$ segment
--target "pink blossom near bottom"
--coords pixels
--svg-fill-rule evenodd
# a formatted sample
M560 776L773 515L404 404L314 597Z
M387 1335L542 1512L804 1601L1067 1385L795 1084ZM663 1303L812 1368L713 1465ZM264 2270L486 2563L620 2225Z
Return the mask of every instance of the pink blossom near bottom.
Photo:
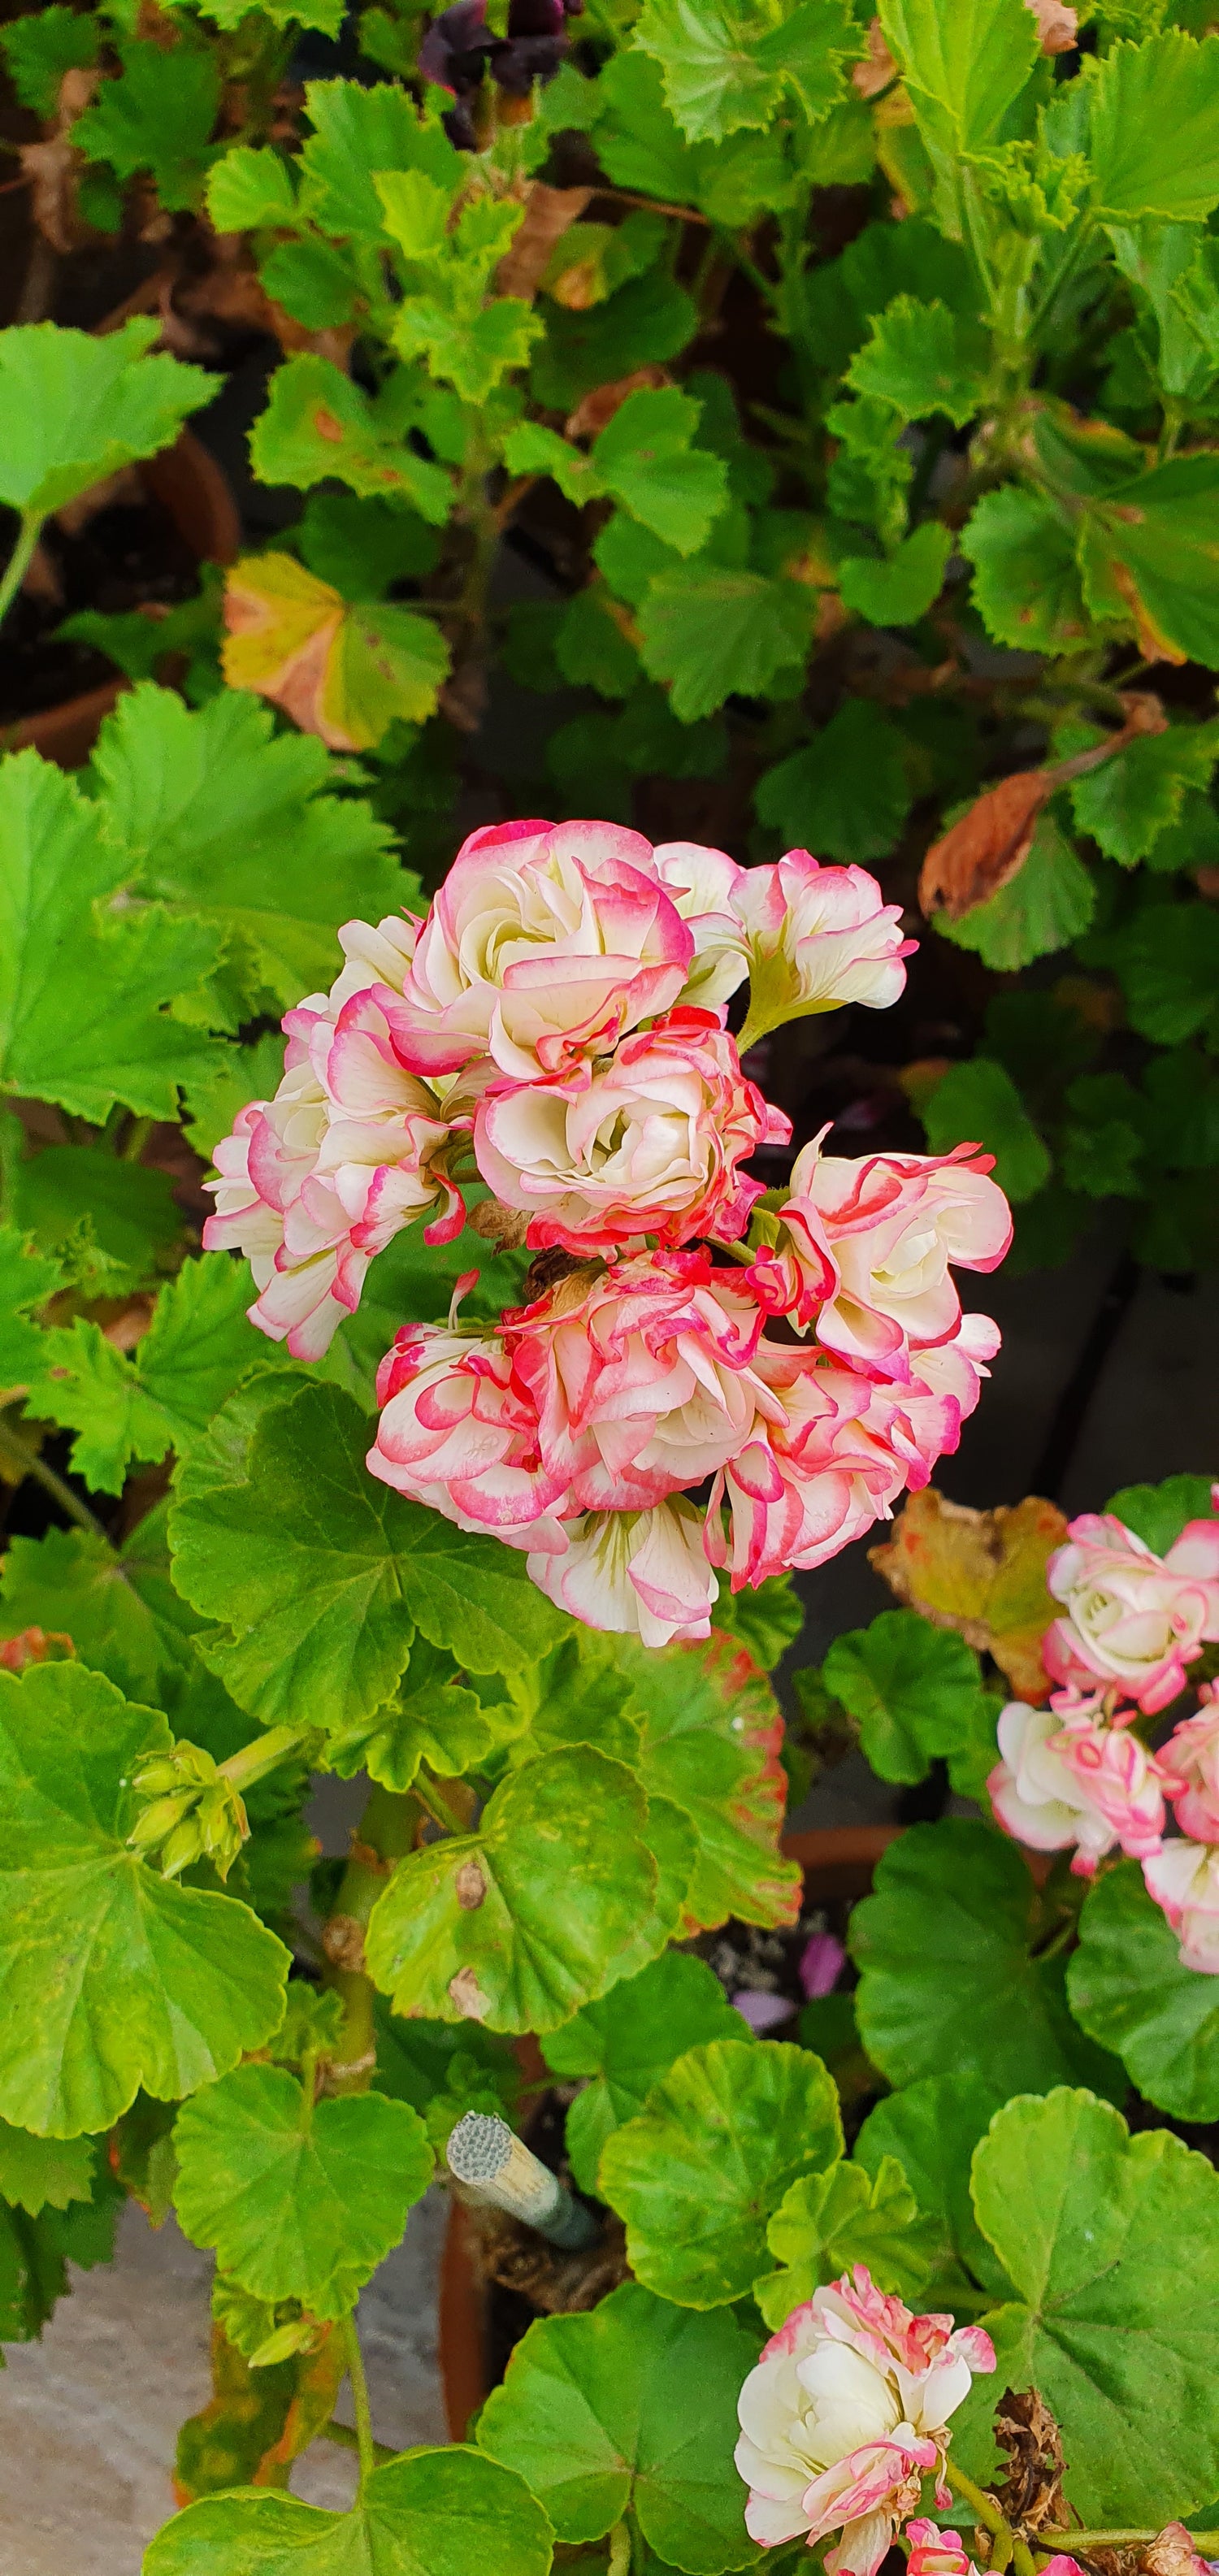
M1171 1928L1180 1935L1180 1964L1201 1974L1219 1975L1219 1847L1202 1845L1183 1839L1170 1841L1156 1856L1144 1861L1143 1870L1146 1887L1164 1913Z
M1212 1683L1203 1684L1199 1696L1202 1703L1195 1715L1180 1722L1157 1756L1162 1771L1165 1796L1172 1801L1181 1834L1199 1842L1219 1843L1219 1704Z
M988 1792L997 1821L1013 1838L1042 1851L1073 1849L1072 1872L1091 1877L1101 1859L1116 1847L1142 1860L1160 1851L1165 1821L1164 1784L1157 1760L1127 1729L1097 1723L1087 1703L1064 1723L1061 1708L1038 1709L1017 1701L1008 1703L997 1720L1000 1761L987 1779Z
M906 2524L906 2537L910 2544L906 2576L977 2576L977 2572L965 2549L959 2533L943 2529L928 2518L915 2518Z
M796 2309L766 2346L740 2392L736 2468L749 2489L745 2520L752 2539L769 2547L802 2535L810 2546L838 2530L842 2537L824 2557L830 2576L875 2576L895 2532L919 2504L923 2479L935 2472L940 2505L949 2503L943 2477L948 2421L967 2395L974 2373L995 2370L994 2346L981 2328L955 2329L951 2315L915 2315L900 2299L881 2293L860 2264Z

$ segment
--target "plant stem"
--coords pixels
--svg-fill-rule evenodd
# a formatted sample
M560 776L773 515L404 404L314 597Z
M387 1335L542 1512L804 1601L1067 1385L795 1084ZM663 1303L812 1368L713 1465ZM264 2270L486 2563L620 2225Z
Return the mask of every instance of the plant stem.
M1035 2565L1032 2553L1026 2541L1018 2535L1013 2534L1013 2563L1017 2576L1035 2576Z
M362 2496L367 2481L377 2464L377 2447L374 2441L367 2384L354 2316L348 2316L343 2322L342 2329L356 2420L356 2436L360 2462L360 2487Z
M2 622L25 577L44 523L43 515L23 511L14 548L0 581L0 622Z
M335 2094L368 2090L376 2060L372 1985L362 1963L362 1934L398 1858L411 1850L420 1815L419 1803L411 1794L399 1795L375 1784L352 1842L351 1853L321 1942L327 1961L326 1981L344 2004L344 2027L340 2046L328 2070L327 2090Z
M79 1528L108 1542L103 1525L73 1491L63 1478L37 1453L28 1452L0 1420L0 1464L20 1470L18 1481L31 1476Z
M242 1790L266 1775L318 1732L310 1727L285 1725L271 1730L218 1765L218 1772L235 1788Z
M951 2456L945 2464L945 2473L948 2483L956 2494L971 2507L984 2527L997 2535L1009 2531L1010 2527L994 2498L979 2487L958 2468Z
M468 1828L442 1797L436 1784L429 1776L421 1772L413 1782L413 1793L431 1818L445 1834L463 1834Z
M359 2451L359 2436L354 2429L331 2420L321 2428L321 2437L350 2451ZM390 2446L374 2441L371 2446L375 2462L379 2465L390 2461L400 2456Z
M630 2576L631 2560L631 2541L629 2528L625 2516L613 2528L609 2537L610 2546L607 2576Z
M1038 2546L1056 2550L1061 2547L1073 2550L1077 2547L1093 2548L1134 2546L1148 2543L1159 2536L1157 2530L1129 2528L1095 2529L1082 2528L1069 2531L1046 2530L1038 2534ZM1199 2556L1204 2557L1219 2554L1219 2531L1197 2532L1190 2531L1190 2541Z

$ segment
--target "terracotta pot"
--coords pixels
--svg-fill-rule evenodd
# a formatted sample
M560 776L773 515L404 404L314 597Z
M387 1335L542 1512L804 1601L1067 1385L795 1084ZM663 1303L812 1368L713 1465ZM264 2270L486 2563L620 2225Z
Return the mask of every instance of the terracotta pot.
M241 529L236 505L224 471L200 439L186 428L172 447L141 463L137 469L148 492L165 508L180 535L199 561L233 562L241 547ZM5 731L6 749L33 748L65 768L80 767L89 757L103 721L129 683L117 673L114 679L25 719Z
M485 2294L475 2269L471 2228L462 2205L452 2200L439 2278L439 2355L445 2410L451 2440L463 2441L470 2420L489 2394L485 2349L486 2331ZM888 1825L832 1828L785 1835L782 1851L803 1866L808 1890L816 1898L858 1898L867 1893L878 1861L902 1827ZM537 2043L530 2038L520 2045L531 2052L530 2073L537 2056Z

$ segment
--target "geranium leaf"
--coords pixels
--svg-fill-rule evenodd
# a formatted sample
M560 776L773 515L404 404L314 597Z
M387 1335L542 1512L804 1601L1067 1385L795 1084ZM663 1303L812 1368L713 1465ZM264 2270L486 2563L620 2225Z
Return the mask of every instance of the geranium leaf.
M403 436L401 428L380 415L368 396L333 362L311 353L287 359L273 374L268 402L251 434L251 460L256 475L267 484L295 484L306 489L336 477L362 497L403 497L431 524L443 526L453 507L454 491L445 467L418 455ZM386 86L364 96L396 99L401 95Z
M1206 2122L1219 2116L1219 1994L1212 1979L1180 1964L1178 1938L1147 1891L1136 1863L1126 1862L1098 1877L1088 1893L1080 1923L1080 1944L1068 1967L1068 1993L1073 2013L1090 2036L1119 2055L1144 2098L1178 2119Z
M712 1625L737 1638L760 1670L769 1673L777 1666L785 1652L799 1638L804 1622L804 1607L790 1573L769 1578L734 1595L723 1577L719 1598L711 1613Z
M211 141L221 97L220 67L210 48L193 33L175 31L179 38L168 47L150 38L119 38L120 76L102 81L91 103L69 129L73 147L91 159L106 163L123 180L147 171L152 177L161 206L180 211L197 205L213 150Z
M722 459L692 445L700 417L700 406L674 387L631 393L596 439L591 460L602 489L620 502L647 527L684 556L699 551L729 496L727 472Z
M649 1794L672 1801L691 1819L697 1838L697 1855L683 1918L688 1931L712 1928L732 1915L773 1928L792 1921L799 1909L801 1878L797 1864L781 1859L778 1846L786 1800L786 1783L779 1757L784 1727L772 1689L739 1642L719 1631L702 1644L679 1645L657 1652L623 1639L614 1646L618 1666L632 1681L645 1720L638 1772Z
M983 495L960 535L960 547L974 567L973 598L990 634L1001 643L1030 651L1060 652L1085 640L1091 623L1083 597L1072 529L1050 497L1007 486Z
M569 2545L600 2539L630 2510L662 2564L698 2576L754 2565L759 2554L744 2530L742 2491L731 2462L739 2387L757 2358L757 2339L729 2317L685 2313L631 2282L613 2291L591 2314L539 2318L514 2351L504 2383L493 2391L478 2421L479 2449L520 2474L548 2512L558 2540Z
M547 2033L636 1967L629 1944L654 1905L658 1868L645 1842L646 1800L629 1770L588 1748L548 1755L513 1772L491 1796L474 1833L432 1844L404 1859L373 1911L366 1942L369 1971L399 2012L449 2020L472 2019L495 2029ZM662 1926L652 1945L658 1951L668 1934Z
M9 1637L33 1626L69 1635L81 1662L103 1673L129 1696L164 1703L190 1655L189 1632L198 1624L171 1588L164 1542L163 1508L140 1525L119 1552L103 1536L80 1530L50 1529L40 1541L14 1535L0 1564L0 1624Z
M1089 150L1095 201L1104 214L1124 222L1148 215L1178 222L1203 222L1219 201L1219 46L1212 37L1200 44L1180 28L1168 28L1137 44L1118 41L1099 65L1092 87Z
M932 1760L963 1752L977 1729L982 1692L977 1656L959 1635L932 1626L912 1609L883 1612L866 1628L835 1638L822 1666L823 1683L859 1723L862 1748L872 1768L884 1779L910 1785L925 1778Z
M950 2072L918 2080L877 2103L864 2122L855 2145L855 2159L869 2174L877 2177L888 2160L896 2159L915 2197L920 2215L920 2239L931 2259L932 2277L917 2305L950 2307L958 2315L974 2315L1011 2291L1005 2272L978 2226L969 2192L970 2161L976 2144L986 2132L1002 2097L976 2074Z
M1213 1497L1214 1477L1184 1474L1167 1478L1157 1485L1145 1484L1126 1487L1109 1498L1104 1507L1137 1534L1158 1555L1165 1556L1190 1520L1211 1518L1217 1509Z
M304 2568L310 2576L469 2576L472 2569L494 2570L494 2576L548 2576L553 2556L549 2518L520 2478L470 2447L454 2446L439 2450L416 2450L371 2471L359 2502L349 2514L328 2512L262 2486L197 2501L166 2524L145 2553L142 2576L300 2576Z
M757 0L718 0L714 7L692 5L692 0L648 0L635 28L635 43L660 64L668 107L688 141L720 140L740 129L769 126L789 88L794 89L806 116L816 121L845 94L841 65L858 50L848 11L835 0L782 0L778 12L758 7Z
M55 0L51 6L6 24L0 36L10 78L19 102L43 119L50 119L56 111L64 75L72 69L91 67L97 60L101 33L92 20Z
M124 1160L99 1146L50 1145L16 1166L11 1177L14 1221L31 1231L41 1248L57 1252L73 1282L88 1291L96 1278L96 1293L126 1294L157 1274L159 1256L176 1243L183 1227L169 1174Z
M106 2126L132 2101L138 2089L174 2099L228 2071L244 2051L260 2046L281 2019L289 1953L236 1898L187 1889L158 1875L126 1842L138 1808L129 1780L143 1754L167 1750L172 1736L165 1718L129 1703L100 1675L67 1663L32 1665L20 1680L0 1673L0 1873L6 1889L0 1955L0 2104L5 2118L62 2137Z
M888 855L897 843L913 799L902 737L895 725L869 700L850 696L807 745L761 775L754 795L759 820L781 832L785 847L808 847L827 858L861 864Z
M1149 659L1198 660L1209 668L1219 668L1219 613L1211 573L1214 546L1219 542L1219 457L1206 452L1175 458L1087 503L1081 520L1078 544L1085 594L1094 616L1133 625Z
M221 933L199 920L174 921L154 907L106 908L127 872L122 855L106 847L96 809L65 774L30 750L0 763L0 1089L53 1102L72 1113L102 1125L116 1099L148 1117L175 1118L179 1083L207 1066L209 1047L169 1016L164 1006L199 987L218 961Z
M877 1869L874 1893L853 1910L849 1944L861 1972L857 2006L861 2036L869 2055L894 2084L909 2083L947 2067L974 2072L1003 2096L1017 2090L1042 2091L1067 2078L1090 2080L1101 2089L1124 2089L1114 2061L1079 2032L1065 2007L1063 1956L1039 1957L1050 1923L1023 1854L989 1826L969 1819L912 1826L886 1851Z
M1216 994L1219 989L1219 916L1208 903L1167 903L1147 907L1105 938L1105 960L1116 967L1125 995L1131 1024L1138 1033L1163 1046L1176 1046L1198 1034L1209 1040L1218 1025Z
M206 189L206 204L211 221L217 232L250 231L264 227L292 225L295 217L295 196L291 166L280 153L268 147L236 145L211 167Z
M0 2120L0 2199L35 2216L46 2207L64 2211L70 2204L89 2201L93 2194L96 2152L91 2140L81 2137L66 2139L41 2137Z
M621 2125L602 2149L599 2172L602 2195L626 2222L628 2258L636 2276L661 2296L687 2308L712 2309L744 2296L767 2263L766 2225L792 2184L806 2173L825 2171L843 2152L837 2090L821 2061L803 2049L775 2041L716 2040L687 2051L654 2087L641 2114Z
M839 586L844 604L874 625L910 625L925 615L938 597L953 545L952 532L938 521L928 520L907 535L889 558L850 556L839 563Z
M409 92L388 82L366 86L355 80L310 81L304 100L314 130L301 151L302 209L325 235L383 241L384 211L371 174L417 169L452 196L465 175L462 159L437 120L421 120Z
M990 1652L1017 1696L1034 1703L1048 1696L1049 1685L1041 1663L1040 1643L1057 1610L1044 1578L1049 1555L1066 1540L1067 1522L1056 1506L1035 1497L987 1513L946 1501L933 1487L910 1496L884 1544L870 1551L870 1561L898 1598L941 1627L954 1627L978 1652Z
M7 427L0 469L0 499L14 509L43 518L131 461L151 455L174 441L187 415L213 398L214 380L203 370L148 351L161 330L157 320L138 316L104 337L46 322L8 328L0 342L0 403Z
M421 2118L406 2103L373 2093L310 2102L296 2077L277 2067L246 2065L203 2091L181 2110L173 2133L178 2164L174 2195L179 2220L192 2242L216 2250L221 2270L267 2304L293 2298L322 2319L346 2316L377 2265L401 2238L408 2211L432 2179L433 2160Z
M600 2002L586 2006L544 2041L543 2054L552 2072L565 2079L590 2077L568 2110L565 2129L566 2149L576 2180L585 2191L596 2193L601 2149L614 2130L641 2111L652 2086L688 2048L715 2039L740 2038L748 2027L729 2003L714 1972L700 1960L668 1951L636 1976L618 1983Z
M694 567L662 575L650 585L638 619L643 665L652 677L670 683L673 710L685 724L714 711L732 694L763 695L782 673L785 678L803 663L811 635L814 602L802 585L744 570Z
M880 23L886 43L901 68L921 130L938 165L980 150L995 139L1002 121L1028 81L1039 53L1037 20L1021 0L882 0Z
M304 1700L319 1725L346 1726L380 1708L401 1678L417 1624L431 1643L456 1651L467 1670L519 1669L549 1645L559 1628L558 1615L528 1581L517 1553L465 1533L371 1479L364 1465L369 1429L355 1402L332 1385L276 1381L259 1420L227 1406L178 1479L179 1500L171 1520L176 1582L193 1608L228 1625L232 1637L208 1644L207 1658L238 1702L267 1725L291 1719Z
M772 2332L821 2285L829 2285L857 2263L865 2263L878 2287L920 2305L933 2266L915 2196L897 2159L885 2154L872 2173L853 2162L840 2161L821 2174L804 2177L792 2185L769 2223L767 2238L770 2253L784 2268L756 2280L753 2294Z
M1209 723L1173 727L1160 734L1139 737L1099 769L1075 781L1071 790L1072 808L1078 828L1094 837L1105 855L1128 867L1147 856L1162 832L1179 818L1187 788L1206 789L1219 754L1219 729ZM1089 728L1083 739L1104 739Z
M225 612L230 631L221 658L230 687L256 690L335 750L361 750L378 742L393 722L422 723L435 709L439 688L449 668L448 649L436 623L412 609L390 603L354 605L288 555L273 552L240 561L227 575Z
M919 1108L932 1153L943 1153L964 1140L983 1145L995 1156L995 1179L1010 1199L1020 1203L1042 1189L1051 1171L1051 1156L1027 1112L1012 1079L1000 1062L980 1055L951 1066Z
M39 1369L45 1336L31 1318L31 1310L45 1303L62 1281L59 1261L37 1250L18 1226L0 1225L0 1381L13 1387L26 1383Z
M957 945L974 951L995 972L1011 973L1070 944L1090 927L1097 906L1097 890L1092 875L1050 815L1039 816L1027 855L1016 874L994 894L951 921L945 913L936 914L936 930Z
M892 405L906 423L940 412L960 427L975 415L983 398L987 349L983 333L940 301L927 302L902 294L873 319L870 338L854 354L846 371L847 381L861 394L876 396Z
M1205 2505L1219 2487L1219 2396L1212 2362L1219 2320L1219 2179L1210 2163L1163 2130L1131 2136L1120 2113L1088 2092L1062 2088L1043 2100L1014 2100L998 2112L974 2156L971 2187L977 2219L1021 2296L985 2320L997 2346L997 2385L1036 2386L1064 2432L1066 2496L1088 2524L1164 2521ZM993 2399L963 2426L962 2458L974 2468L990 2450L987 2424Z

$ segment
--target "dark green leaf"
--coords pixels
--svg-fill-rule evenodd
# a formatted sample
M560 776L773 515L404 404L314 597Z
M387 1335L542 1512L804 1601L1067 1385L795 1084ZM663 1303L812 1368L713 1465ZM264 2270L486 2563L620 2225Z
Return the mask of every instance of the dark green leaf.
M950 1068L919 1108L931 1152L942 1153L964 1140L982 1145L996 1157L994 1178L1010 1199L1019 1202L1034 1196L1049 1177L1052 1159L1003 1065L980 1055Z
M933 1626L913 1610L901 1609L880 1613L868 1628L839 1636L830 1647L822 1669L825 1685L858 1721L862 1748L873 1769L884 1779L910 1785L925 1778L932 1761L964 1750L977 1723L982 1692L977 1655L958 1634Z
M1061 512L1048 497L1008 485L982 496L960 536L960 546L974 567L973 597L989 632L998 642L1029 651L1062 652L1083 642L1091 624L1083 596L1072 531Z
M1015 973L1038 957L1067 947L1091 926L1098 898L1093 878L1050 814L1044 813L1037 819L1029 852L1019 870L998 892L951 922L945 914L936 914L936 929L956 945L975 951L994 972Z
M862 864L889 855L900 837L913 798L900 731L870 699L847 698L826 726L807 746L762 774L754 794L759 820L781 832L785 847L805 847L832 859Z
M1068 1992L1073 2013L1092 2038L1120 2055L1141 2095L1177 2119L1208 2122L1219 2116L1219 1993L1213 1979L1180 1965L1178 1937L1148 1893L1136 1863L1126 1862L1100 1876L1089 1890L1080 1924L1080 1943L1068 1970Z
M889 559L848 556L839 563L839 585L844 604L876 626L912 624L925 615L938 597L953 546L952 532L938 521L928 520L903 539Z
M1107 1500L1104 1511L1115 1515L1159 1556L1165 1556L1190 1520L1211 1518L1216 1509L1212 1497L1214 1478L1206 1475L1176 1474L1157 1485L1141 1484L1121 1489Z
M728 2001L718 1980L702 1960L669 1952L654 1961L637 1976L617 1984L601 2002L587 2006L545 2040L543 2053L550 2070L562 2078L590 2078L566 2114L566 2150L578 2184L591 2194L596 2192L600 2152L606 2140L623 2122L640 2112L653 2085L688 2048L718 2038L740 2038L747 2027Z
M655 678L671 684L673 710L684 723L715 711L732 695L763 696L778 683L783 693L801 666L810 641L813 613L812 597L801 585L751 572L694 567L661 575L649 588L638 619L643 667Z
M64 76L70 69L91 67L97 59L100 32L93 18L53 0L52 5L9 22L0 33L0 37L12 85L20 104L44 120L54 117Z
M120 45L121 75L103 80L93 101L70 129L71 144L89 159L105 163L123 180L145 172L151 174L161 206L179 211L197 205L212 152L211 142L221 98L220 66L209 48L190 33L168 48L153 39L123 39ZM100 351L113 343L103 339L95 343Z

